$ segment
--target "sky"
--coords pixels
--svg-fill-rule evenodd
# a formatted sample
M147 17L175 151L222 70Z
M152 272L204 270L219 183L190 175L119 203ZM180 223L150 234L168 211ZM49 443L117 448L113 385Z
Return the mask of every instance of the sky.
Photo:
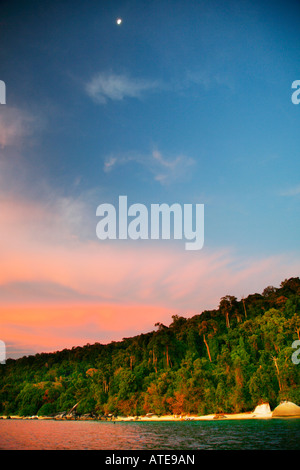
M156 322L171 324L173 314L187 317L218 307L220 298L228 294L240 299L271 285L278 287L283 279L300 276L300 152L299 148L300 106L292 102L292 83L300 78L300 6L296 1L229 1L146 1L142 0L24 1L11 0L0 2L0 78L5 84L5 103L0 105L0 339L5 342L8 358L54 351L95 342L106 343L153 330ZM186 251L182 240L101 240L96 236L97 206L106 203L118 208L119 195L127 195L129 205L138 203L150 208L151 204L204 204L204 247L200 250Z

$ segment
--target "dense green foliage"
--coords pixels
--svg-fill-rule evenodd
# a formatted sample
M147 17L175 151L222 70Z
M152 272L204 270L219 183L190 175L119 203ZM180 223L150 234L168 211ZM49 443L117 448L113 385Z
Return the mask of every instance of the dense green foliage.
M292 363L292 342L300 338L300 278L292 278L281 283L280 288L268 287L260 294L250 295L239 302L234 296L227 296L221 299L218 309L204 312L189 319L173 316L173 322L167 327L160 323L155 325L157 329L152 332L104 345L98 343L52 353L44 353L9 361L0 367L0 415L49 415L70 410L78 401L77 414L92 413L100 415L111 413L122 415L141 415L152 412L158 414L237 412L252 410L261 401L268 401L272 408L285 398L300 405L300 365Z

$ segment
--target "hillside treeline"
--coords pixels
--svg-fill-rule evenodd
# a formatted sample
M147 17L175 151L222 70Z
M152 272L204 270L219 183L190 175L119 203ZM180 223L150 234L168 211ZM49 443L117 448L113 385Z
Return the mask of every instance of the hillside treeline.
M51 353L44 353L9 361L0 367L0 414L25 416L38 415L53 415L69 410L78 403L76 410L78 414L92 413L96 415L143 415L147 413L164 414L199 414L240 412L253 410L259 402L268 401L273 409L281 400L288 399L300 405L300 366L292 361L292 343L300 338L300 278L292 278L282 282L279 288L269 286L260 294L254 294L238 301L234 296L227 295L221 299L217 309L203 312L190 318L175 315L168 327L158 322L154 331L105 345L97 343Z

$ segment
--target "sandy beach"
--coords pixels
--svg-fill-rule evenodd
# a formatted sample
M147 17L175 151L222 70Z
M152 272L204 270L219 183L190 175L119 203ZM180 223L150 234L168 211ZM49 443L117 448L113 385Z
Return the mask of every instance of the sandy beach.
M183 415L179 416L175 415L149 416L120 416L97 419L93 418L76 417L76 420L100 420L111 422L131 422L135 421L144 422L152 422L175 421L180 421L221 420L226 419L237 420L239 419L272 418L272 413L267 415L258 415L252 412L245 412L247 413L227 414L223 414L219 415L213 414L200 416L194 415ZM2 416L0 419L25 420L31 420L35 419L40 420L75 420L74 418L59 418L43 416L34 416L30 417L14 416L6 417L8 416Z
M1 416L0 419L19 419L30 420L34 419L41 420L76 420L80 421L89 420L115 422L154 422L187 421L231 420L260 419L266 419L288 417L300 418L300 407L291 402L283 401L272 412L269 403L262 403L256 406L254 411L239 413L222 413L210 414L201 416L197 415L157 415L153 413L149 413L145 415L137 416L115 416L111 414L106 416L97 417L85 415L79 416L72 415L42 416L20 417L22 416Z
M262 418L267 419L272 418L272 413L265 415L258 415L252 412L245 412L247 413L227 414L223 414L219 415L213 414L200 416L194 415L185 415L179 416L173 415L153 416L149 417L145 416L133 417L118 417L113 420L115 421L137 421L150 422L173 421L197 421L220 420L229 419L233 420L244 419L260 419Z

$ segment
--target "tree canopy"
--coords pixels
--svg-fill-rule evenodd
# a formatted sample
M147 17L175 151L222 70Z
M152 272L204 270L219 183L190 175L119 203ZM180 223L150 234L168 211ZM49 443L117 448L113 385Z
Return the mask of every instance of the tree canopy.
M171 414L197 414L251 411L259 402L268 401L273 408L282 400L287 399L300 404L300 366L292 362L292 342L300 338L300 278L292 278L282 282L279 288L269 286L260 294L253 294L239 301L234 296L226 295L220 301L218 309L204 312L189 318L174 315L168 327L158 322L154 331L104 345L97 343L50 353L43 353L14 360L9 359L6 364L0 366L0 415L52 415L69 410L77 404L76 412L80 414L92 413L96 416L112 413L116 415Z

